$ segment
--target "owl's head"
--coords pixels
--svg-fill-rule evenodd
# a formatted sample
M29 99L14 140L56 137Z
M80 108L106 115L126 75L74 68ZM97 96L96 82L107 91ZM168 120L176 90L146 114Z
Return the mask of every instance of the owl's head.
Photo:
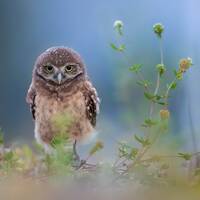
M57 86L72 82L74 80L86 77L86 73L84 64L79 54L73 50L69 48L61 47L53 47L48 49L39 56L36 61L34 70L34 74L37 78L47 82L52 85L56 85Z

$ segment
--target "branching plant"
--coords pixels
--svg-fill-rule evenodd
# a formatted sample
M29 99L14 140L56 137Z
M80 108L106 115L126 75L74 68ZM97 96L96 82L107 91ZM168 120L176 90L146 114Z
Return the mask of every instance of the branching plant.
M147 80L142 72L143 66L142 64L133 64L129 63L129 70L137 76L137 84L143 88L144 94L144 98L148 100L149 104L148 118L145 119L141 125L143 129L142 132L146 132L143 135L139 134L135 134L131 142L119 142L118 154L118 158L114 165L114 169L120 174L117 179L123 178L137 180L134 178L141 174L140 179L151 181L160 183L166 175L167 170L170 168L169 163L165 162L168 159L181 158L187 161L192 159L197 153L193 154L187 153L178 153L171 155L159 155L151 152L151 149L155 147L156 142L161 138L168 129L168 124L170 117L170 112L168 108L171 91L176 89L178 83L182 80L184 75L192 65L192 58L184 58L179 61L178 69L174 69L174 77L172 81L168 81L169 78L166 75L166 71L170 69L164 64L163 45L163 40L164 26L160 23L158 23L153 26L153 31L159 41L160 47L160 63L157 64L155 68L157 76L155 84L152 84L151 81ZM124 26L122 21L118 20L113 24L117 35L117 44L111 43L111 48L115 51L120 53L126 60L126 45L120 43L121 39L123 36L123 30ZM165 87L165 89L161 89L164 83L169 82ZM156 168L156 170L151 170L152 168Z

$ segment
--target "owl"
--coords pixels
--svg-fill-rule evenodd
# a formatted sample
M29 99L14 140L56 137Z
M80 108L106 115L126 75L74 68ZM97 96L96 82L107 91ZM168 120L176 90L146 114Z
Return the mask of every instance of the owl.
M79 54L75 51L69 48L63 47L52 47L43 52L36 60L32 75L32 81L28 90L26 100L30 107L33 118L35 122L35 137L37 142L43 146L46 152L51 151L51 143L54 137L58 134L66 135L72 141L76 144L76 141L81 141L86 139L95 133L96 118L99 111L99 99L96 90L88 78L85 65Z

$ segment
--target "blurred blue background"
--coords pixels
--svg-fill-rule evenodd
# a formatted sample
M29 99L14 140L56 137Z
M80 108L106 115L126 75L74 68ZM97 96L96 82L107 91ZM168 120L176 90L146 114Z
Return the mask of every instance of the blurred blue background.
M117 19L123 20L125 26L123 42L127 44L127 49L130 61L134 63L141 63L145 66L144 71L146 77L155 80L154 73L155 65L160 62L158 41L152 31L152 25L160 21L165 25L164 40L164 63L171 69L177 66L180 58L188 56L192 58L195 65L185 77L171 101L171 130L174 135L179 134L183 136L186 146L192 147L191 130L193 129L197 146L200 140L199 132L200 128L200 109L199 105L200 99L199 78L200 74L199 65L200 42L199 38L200 34L200 0L178 0L174 1L164 0L125 0L121 1L113 0L108 1L104 0L99 1L89 0L22 0L0 0L0 106L0 124L8 141L15 141L19 138L24 141L33 141L33 123L29 109L25 101L25 96L31 80L32 67L37 56L46 49L52 46L64 45L75 49L82 55L88 68L88 73L97 89L102 102L98 126L100 137L105 138L108 144L114 144L118 138L128 136L136 130L144 117L148 106L143 98L143 94L136 84L136 78L128 70L127 64L120 55L110 48L109 44L116 41L112 23Z

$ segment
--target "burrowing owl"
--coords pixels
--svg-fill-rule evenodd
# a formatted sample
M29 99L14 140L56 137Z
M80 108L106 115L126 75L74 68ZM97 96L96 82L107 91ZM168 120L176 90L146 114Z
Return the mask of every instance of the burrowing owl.
M44 146L45 150L49 151L50 144L55 135L61 132L68 135L73 141L82 140L94 133L94 128L96 124L96 116L99 110L99 99L96 91L89 80L87 75L85 66L79 54L70 48L60 47L52 47L41 54L37 59L34 66L32 78L32 82L28 91L26 99L30 106L33 117L35 121L35 137L38 143Z

